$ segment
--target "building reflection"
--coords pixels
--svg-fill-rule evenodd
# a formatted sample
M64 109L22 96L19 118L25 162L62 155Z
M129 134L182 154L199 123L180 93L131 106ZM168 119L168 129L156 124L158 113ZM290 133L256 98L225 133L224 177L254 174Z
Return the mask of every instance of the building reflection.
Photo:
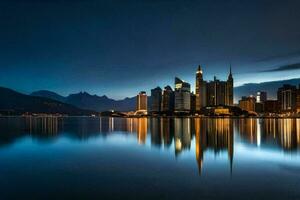
M161 122L161 118L151 118L150 120L150 124L151 140L151 145L159 147L162 145L163 139L163 134L162 136L163 131L163 127Z
M104 118L74 117L11 117L0 119L0 147L14 143L18 138L26 136L34 137L38 139L48 140L58 138L62 135L69 138L77 140L86 140L93 137L106 137L112 134L124 134L133 135L139 145L149 143L153 147L163 149L170 149L176 157L194 150L192 148L195 143L195 155L200 175L202 171L207 152L213 152L214 157L223 156L226 152L230 169L232 170L234 151L234 142L261 148L270 148L282 151L285 153L291 153L298 152L300 148L300 119L281 119L269 118L265 119L253 118L229 119L231 118L120 118L102 117Z
M174 121L174 127L175 125L174 132L174 138L175 150L175 154L176 156L186 149L190 149L191 145L191 119L189 118L175 118Z
M148 125L148 119L146 118L138 118L137 121L138 121L137 128L137 133L138 143L141 144L145 144L146 142L147 135Z
M278 119L272 118L264 119L260 119L241 119L237 121L237 133L246 143L258 146L278 147L286 152L290 152L299 149L300 145L300 119L286 118L288 119Z
M59 130L61 130L61 125L59 128L58 126L62 123L58 121L60 120L61 122L62 118L54 117L25 117L25 130L29 131L30 134L42 135L47 136L52 136L57 135Z
M205 151L210 149L214 151L215 155L216 155L222 151L228 151L228 157L230 165L230 169L232 172L232 168L234 149L234 141L233 128L233 124L231 119L205 119L195 118L195 148L196 158L198 165L199 173L201 174L203 166L204 154Z

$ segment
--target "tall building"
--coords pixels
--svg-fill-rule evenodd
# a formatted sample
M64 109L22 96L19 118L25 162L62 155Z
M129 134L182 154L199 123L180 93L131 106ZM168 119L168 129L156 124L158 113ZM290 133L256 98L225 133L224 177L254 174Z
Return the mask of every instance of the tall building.
M162 111L165 112L173 112L174 110L174 105L175 97L174 92L170 86L169 85L165 87L162 94Z
M195 113L196 111L196 95L193 93L191 93L190 102L191 110L190 108L191 112L191 113Z
M255 97L251 96L247 97L243 96L241 100L239 100L239 106L242 110L251 111L255 112L255 105L256 101Z
M267 93L263 91L258 91L256 96L256 100L258 103L262 103L266 101L267 99Z
M290 112L295 112L296 110L297 91L297 90L296 86L286 84L282 86L284 87L279 88L277 92L278 103L280 112L285 112L283 113Z
M226 105L226 96L227 82L225 81L221 81L214 77L214 80L207 83L207 100L208 106Z
M196 94L196 111L200 111L203 106L204 108L207 104L206 99L206 81L203 80L203 74L200 64L196 73L195 96Z
M136 109L136 111L144 114L147 114L147 95L145 91L141 91L137 96Z
M196 73L196 86L195 90L196 96L196 111L200 111L202 107L208 106L212 106L223 105L232 106L233 104L233 78L231 69L230 65L230 70L227 81L221 81L214 77L214 80L208 82L203 80L203 72L200 65L199 67L198 65L198 69Z
M176 77L175 78L175 112L190 112L191 107L190 102L191 95L190 90L190 84Z
M234 88L233 90L234 84L233 82L232 69L230 64L230 70L226 84L225 102L225 105L233 106L234 92Z
M156 113L161 112L162 98L162 89L159 87L157 87L151 90L151 112L152 112Z

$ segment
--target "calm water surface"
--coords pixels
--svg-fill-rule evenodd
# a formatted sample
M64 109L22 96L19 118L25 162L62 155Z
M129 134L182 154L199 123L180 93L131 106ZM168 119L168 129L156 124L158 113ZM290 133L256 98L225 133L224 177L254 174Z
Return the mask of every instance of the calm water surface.
M115 118L66 118L2 117L0 121L0 199L185 199L300 199L300 119L240 119L148 118L131 119Z

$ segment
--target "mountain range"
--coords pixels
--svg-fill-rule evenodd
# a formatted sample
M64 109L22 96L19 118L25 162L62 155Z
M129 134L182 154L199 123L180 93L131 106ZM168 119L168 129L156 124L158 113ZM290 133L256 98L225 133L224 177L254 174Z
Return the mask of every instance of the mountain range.
M63 102L68 104L73 105L79 108L98 111L98 112L111 110L124 111L131 111L135 110L136 102L136 97L128 98L126 98L122 100L116 100L109 98L108 97L104 95L102 96L92 95L86 92L80 92L75 94L71 94L65 97L53 92L45 90L42 90L31 93L31 96L44 97L52 99Z
M10 89L2 87L0 87L0 113L5 114L22 114L27 112L32 113L40 113L55 114L60 113L58 114L81 115L88 115L95 114L96 112L79 108L75 106L55 100L50 98L33 96L20 93Z

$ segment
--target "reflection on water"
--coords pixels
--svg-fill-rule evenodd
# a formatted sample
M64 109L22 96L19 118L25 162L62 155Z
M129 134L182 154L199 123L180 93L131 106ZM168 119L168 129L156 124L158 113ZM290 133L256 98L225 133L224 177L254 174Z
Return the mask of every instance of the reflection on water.
M199 171L201 173L203 162L203 152L211 148L217 155L221 151L228 151L228 159L230 164L230 168L232 171L233 153L234 145L233 147L234 139L232 120L228 119L206 119L200 120L199 118L195 120L195 129L196 141L195 139L196 147L196 157L198 165Z
M280 150L287 154L298 153L300 142L300 119L259 119L255 118L251 119L207 118L109 118L79 118L43 117L15 117L17 118L9 117L5 118L0 118L0 147L13 143L16 139L30 135L31 137L44 140L49 140L57 138L61 135L80 140L85 140L91 137L103 136L106 137L110 134L117 132L124 134L136 134L137 143L143 145L148 143L154 147L168 149L174 148L174 153L175 157L186 151L195 151L195 158L198 164L199 174L202 170L206 151L214 152L216 159L220 153L227 153L228 166L232 169L234 158L234 150L235 143L250 145L260 149L274 149ZM195 149L190 149L194 143Z
M300 119L270 119L188 118L107 118L71 117L1 117L0 122L0 199L44 199L46 193L48 199L88 199L98 197L102 199L163 199L223 199L296 199L300 199L300 150Z
M237 131L243 140L244 140L248 143L253 144L259 146L257 147L271 145L276 146L280 148L286 152L289 151L291 152L299 150L300 142L300 119L240 119L237 123Z

